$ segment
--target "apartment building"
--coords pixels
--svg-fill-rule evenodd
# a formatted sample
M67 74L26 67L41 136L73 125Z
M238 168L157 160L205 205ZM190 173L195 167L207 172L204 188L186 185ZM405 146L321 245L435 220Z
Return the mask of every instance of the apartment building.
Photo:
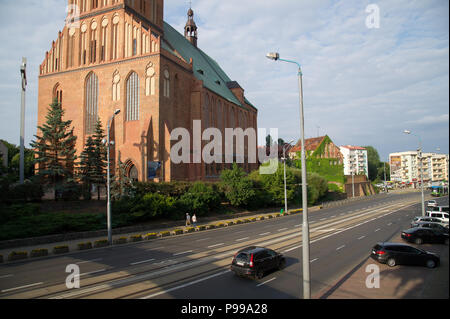
M339 148L343 156L344 171L344 175L359 175L364 174L369 179L368 172L368 160L367 151L365 148L357 146L346 145L344 146L340 146Z

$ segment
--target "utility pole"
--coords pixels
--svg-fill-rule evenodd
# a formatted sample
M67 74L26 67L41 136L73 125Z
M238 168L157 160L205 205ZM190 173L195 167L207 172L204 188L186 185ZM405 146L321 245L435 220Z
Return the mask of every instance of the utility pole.
M20 153L19 174L19 178L20 184L24 184L24 133L25 127L24 129L25 123L25 95L27 83L26 74L26 66L27 60L24 56L22 59L21 72L22 83L21 100L21 112L20 135Z

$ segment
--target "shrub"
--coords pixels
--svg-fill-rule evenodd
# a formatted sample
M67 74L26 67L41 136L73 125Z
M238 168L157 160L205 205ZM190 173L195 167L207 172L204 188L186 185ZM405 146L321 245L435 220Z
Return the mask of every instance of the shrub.
M193 227L188 227L186 230L187 233L195 232L195 228Z
M130 236L130 241L133 242L138 242L143 240L142 235L138 234Z
M259 220L264 220L266 218L263 216L259 216Z
M186 211L195 212L197 216L204 216L210 211L220 206L221 202L220 196L217 190L214 185L208 185L202 182L195 182L189 189L189 190L180 197L179 202L180 207L182 211Z
M157 234L155 233L147 233L149 234L144 235L144 239L147 240L157 238Z
M8 259L9 261L13 261L25 259L28 257L28 253L26 252L20 252L12 251L9 255Z
M170 231L164 231L160 232L161 237L166 237L171 235Z
M208 230L209 229L213 229L217 227L213 224L209 224L211 225L207 225Z
M239 207L244 207L248 206L255 197L255 193L252 181L248 177L244 170L235 163L234 162L231 170L223 170L220 176L221 181L220 185L227 199L231 205Z
M183 234L183 230L181 229L176 229L172 231L174 232L173 233L176 235Z
M141 222L150 220L155 218L162 217L168 217L175 208L175 204L176 200L174 198L156 193L148 193L139 200L135 201L135 205L131 208L130 221L135 222Z
M80 243L77 245L79 250L83 250L92 249L92 244L91 242L88 242L84 243Z
M62 245L60 246L55 246L53 249L53 253L56 254L68 253L69 251L69 247L66 245Z
M35 249L31 251L30 256L31 257L38 257L47 256L48 254L48 249Z
M206 226L205 225L201 225L197 227L199 231L201 231L206 230Z
M114 244L123 244L127 243L128 239L127 241L127 237L121 237L113 241Z
M234 224L234 222L232 221L228 221L225 223L229 226L235 225Z
M243 222L243 221L239 219L240 220L236 220L235 223L238 224L242 224Z
M94 242L94 247L97 248L109 246L107 245L109 244L107 239L101 239L103 240L98 240Z
M223 223L219 223L215 225L217 228L225 227L225 224Z

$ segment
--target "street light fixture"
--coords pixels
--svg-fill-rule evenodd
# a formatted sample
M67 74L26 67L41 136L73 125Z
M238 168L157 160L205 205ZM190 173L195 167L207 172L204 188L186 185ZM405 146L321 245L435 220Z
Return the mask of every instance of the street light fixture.
M107 126L107 138L106 142L107 148L107 218L108 240L108 244L112 246L112 236L111 215L111 211L110 190L110 146L112 143L110 140L110 127L111 123L115 116L119 114L121 109L117 109L108 121Z
M419 161L420 159L420 172L421 178L420 176L421 190L422 212L422 216L425 216L425 205L424 196L423 177L423 170L422 151L422 144L420 136L417 135L412 133L410 130L404 130L404 133L409 135L413 135L417 137L419 141L418 158Z
M22 63L20 71L21 73L22 82L21 101L21 113L20 136L20 152L19 157L20 155L19 162L19 178L20 184L24 184L24 148L25 114L25 96L27 83L26 72L26 68L27 60L24 56L22 59Z
M275 52L271 52L266 55L267 58L276 61L281 61L296 64L298 68L299 97L300 101L300 117L301 139L301 161L302 183L302 203L303 213L302 236L303 279L303 295L304 299L310 299L310 268L309 239L308 209L307 202L307 191L306 168L305 149L304 126L303 94L302 85L302 76L301 65L295 61L289 60L281 59L279 53Z

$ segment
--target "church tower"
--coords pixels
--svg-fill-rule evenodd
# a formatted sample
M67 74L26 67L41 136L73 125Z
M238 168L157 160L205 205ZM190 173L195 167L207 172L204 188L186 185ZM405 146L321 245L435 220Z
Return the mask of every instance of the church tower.
M196 24L194 20L194 13L191 7L188 11L188 20L185 27L185 38L189 41L196 47L197 47L197 28Z

